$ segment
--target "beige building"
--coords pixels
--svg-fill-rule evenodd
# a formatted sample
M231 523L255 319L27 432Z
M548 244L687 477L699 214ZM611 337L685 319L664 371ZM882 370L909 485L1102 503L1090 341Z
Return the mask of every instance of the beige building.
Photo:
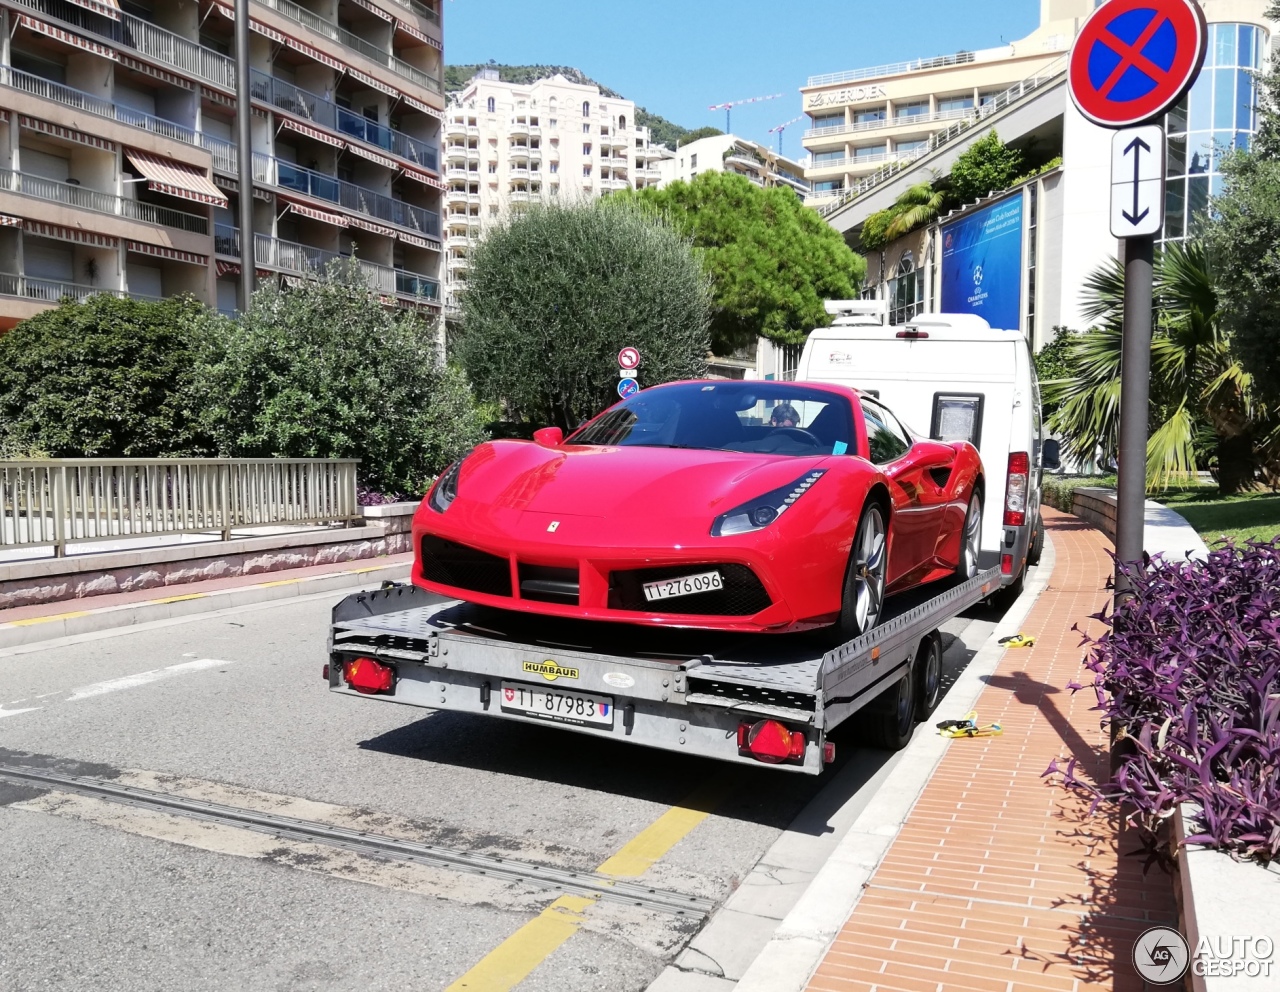
M0 0L0 331L68 296L81 299L98 292L152 299L187 292L224 311L234 310L239 259L238 198L232 4L223 0ZM442 25L437 0L251 0L250 9L254 159L254 253L259 281L291 281L312 276L331 260L354 253L387 304L439 311L442 256L440 134L444 113Z
M810 202L818 206L840 197L845 190L886 164L924 155L931 136L964 118L976 116L1021 82L1038 76L1066 57L1080 24L1095 9L1095 0L1041 0L1041 24L1029 37L1001 47L810 77L802 91L803 109L811 120L802 140L811 158L806 174L813 187Z
M669 151L651 144L648 130L635 124L635 102L603 96L597 86L576 83L558 75L525 85L500 81L497 69L482 69L449 104L445 129L446 287L449 297L465 283L469 248L482 236L485 226L530 203L569 202L602 196L618 190L656 185L660 180L658 164Z
M766 146L730 134L709 136L682 146L669 158L659 163L662 185L677 180L689 182L701 172L712 171L727 171L742 175L758 186L786 185L802 195L809 193L809 186L804 177L804 165L779 155Z

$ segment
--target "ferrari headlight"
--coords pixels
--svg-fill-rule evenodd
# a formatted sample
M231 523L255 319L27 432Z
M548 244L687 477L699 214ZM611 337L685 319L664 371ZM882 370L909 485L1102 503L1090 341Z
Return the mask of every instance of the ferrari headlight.
M711 529L711 535L718 537L738 535L764 529L775 521L792 506L825 474L826 470L818 469L810 472L788 485L767 493L716 518Z
M452 503L457 495L458 482L462 460L461 459L446 468L437 481L430 493L428 501L431 508L437 512L444 513Z

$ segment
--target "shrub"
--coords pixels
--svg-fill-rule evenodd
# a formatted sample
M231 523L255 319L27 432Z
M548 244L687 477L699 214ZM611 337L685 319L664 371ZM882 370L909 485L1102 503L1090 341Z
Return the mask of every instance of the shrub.
M1085 477L1079 476L1046 476L1043 481L1041 503L1069 513L1073 511L1074 493L1076 489L1089 487L1116 488L1116 476Z
M250 312L234 322L223 320L213 323L210 350L200 371L205 420L222 456L253 457L359 457L361 481L376 492L423 494L437 471L484 439L482 421L461 371L439 365L434 331L414 312L389 310L369 291L357 263L333 264L324 278L283 292L269 286L256 293Z
M199 435L197 416L188 398L205 307L187 295L159 302L146 302L98 294L79 304L70 300L28 319L0 338L0 456L41 455L45 457L131 457L190 456L210 454L209 441Z
M1266 863L1280 857L1280 629L1280 541L1221 548L1199 563L1152 561L1148 568L1128 570L1134 593L1112 616L1097 615L1110 631L1089 643L1091 650L1086 662L1104 719L1128 750L1111 782L1101 788L1085 784L1074 776L1075 760L1064 770L1052 764L1047 774L1061 773L1065 783L1102 799L1118 799L1153 851L1164 851L1160 828L1180 804L1192 803L1202 812L1190 843L1202 844Z

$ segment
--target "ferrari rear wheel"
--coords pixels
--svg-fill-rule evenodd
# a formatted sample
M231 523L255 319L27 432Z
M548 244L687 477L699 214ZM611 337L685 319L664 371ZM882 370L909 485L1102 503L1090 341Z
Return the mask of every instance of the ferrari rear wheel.
M887 548L887 532L882 511L879 505L873 503L864 508L855 536L845 583L839 628L841 636L846 639L853 639L873 629L879 622L883 607L886 578Z
M956 578L963 581L973 578L979 570L983 507L980 493L974 491L967 510L962 533L960 553L955 573Z

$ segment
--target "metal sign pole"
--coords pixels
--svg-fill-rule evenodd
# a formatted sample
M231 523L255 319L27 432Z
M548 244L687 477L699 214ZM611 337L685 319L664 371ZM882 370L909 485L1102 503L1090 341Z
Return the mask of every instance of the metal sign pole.
M1144 236L1125 240L1125 278L1121 381L1121 414L1119 436L1117 514L1115 547L1118 565L1141 562L1144 551L1146 461L1149 419L1150 354L1152 334L1154 237ZM1117 604L1130 594L1130 584L1117 567L1115 590Z

